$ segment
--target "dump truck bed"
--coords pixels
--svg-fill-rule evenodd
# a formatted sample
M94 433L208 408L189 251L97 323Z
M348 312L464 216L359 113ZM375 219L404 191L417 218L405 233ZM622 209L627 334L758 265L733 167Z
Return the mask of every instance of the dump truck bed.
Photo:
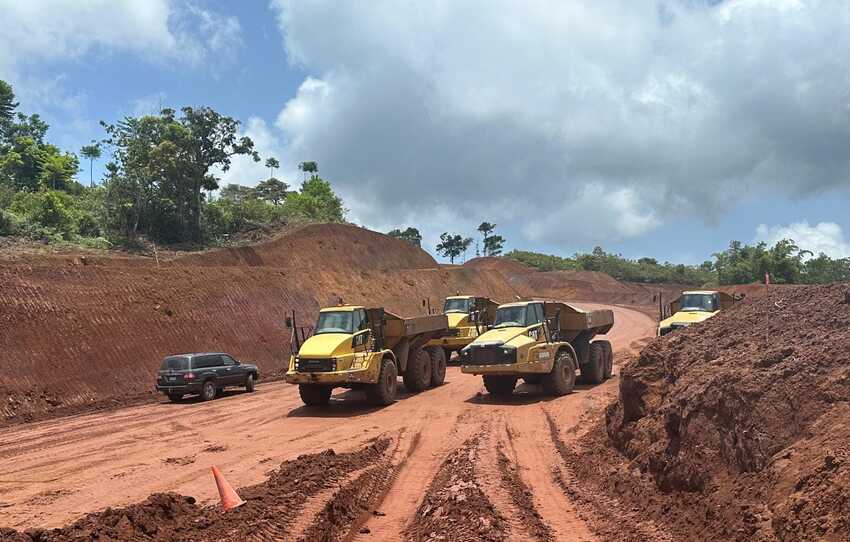
M570 339L583 332L589 332L593 335L600 335L605 334L613 327L614 321L613 311L609 309L586 310L567 303L557 302L545 302L544 311L547 319L559 316L559 328L563 336Z
M431 315L407 318L403 318L389 312L384 311L384 317L386 324L384 332L387 339L399 339L404 337L411 338L418 335L444 331L448 330L448 321L445 314Z

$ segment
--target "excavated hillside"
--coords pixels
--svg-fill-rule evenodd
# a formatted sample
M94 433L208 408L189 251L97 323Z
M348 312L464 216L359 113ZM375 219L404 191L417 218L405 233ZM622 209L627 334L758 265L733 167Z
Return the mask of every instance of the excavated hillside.
M619 400L608 409L606 428L589 433L575 459L582 465L588 495L604 495L600 500L638 509L644 519L669 526L669 530L688 540L807 541L850 541L850 290L847 285L779 289L731 309L697 327L654 339L621 374ZM609 449L611 441L623 456Z
M296 227L267 242L176 257L149 258L62 254L54 256L34 255L0 262L0 345L4 353L0 366L5 377L0 383L0 393L7 397L0 405L0 424L95 408L105 408L154 399L153 374L161 358L168 354L191 351L226 351L260 366L261 377L280 376L289 357L289 334L282 324L288 310L295 310L301 323L312 323L319 307L339 303L381 305L406 317L424 313L426 306L439 307L444 297L463 291L508 302L519 296L540 296L584 301L638 305L652 313L658 294L671 288L621 283L601 273L576 272L540 273L515 262L498 258L475 259L462 266L439 266L428 253L400 240L354 226L325 224Z

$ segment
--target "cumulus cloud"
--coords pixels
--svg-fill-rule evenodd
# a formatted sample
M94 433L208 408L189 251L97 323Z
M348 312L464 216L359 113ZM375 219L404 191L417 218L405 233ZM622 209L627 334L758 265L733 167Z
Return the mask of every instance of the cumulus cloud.
M129 52L140 55L153 62L163 63L176 61L193 65L197 65L213 57L217 62L230 59L241 44L241 30L238 19L204 9L192 3L175 0L89 0L84 2L75 0L44 0L34 1L0 0L0 10L4 18L4 28L0 36L0 76L19 75L24 61L28 66L40 61L79 58L94 51L102 53Z
M850 4L836 0L738 0L723 2L601 0L584 3L538 0L520 3L508 1L353 2L273 0L290 62L312 74L285 105L276 123L289 156L316 161L343 193L356 195L352 210L366 225L407 221L433 232L447 228L444 216L437 218L431 209L449 209L454 223L468 216L517 226L528 241L549 241L572 249L576 241L599 242L642 235L676 216L689 215L712 221L728 207L730 199L769 190L798 196L847 185L850 159L844 148L850 134L850 86L843 75L850 52Z
M764 224L759 225L756 232L756 240L765 242L771 245L783 239L793 239L801 249L810 251L815 255L823 253L833 258L843 258L850 257L850 245L845 239L842 228L838 224L830 222L822 222L812 226L806 221L784 225L769 226Z

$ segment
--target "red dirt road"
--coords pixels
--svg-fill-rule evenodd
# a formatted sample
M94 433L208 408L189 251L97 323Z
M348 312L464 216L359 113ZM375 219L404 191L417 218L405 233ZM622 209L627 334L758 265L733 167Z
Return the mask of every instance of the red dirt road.
M315 410L302 407L296 388L279 382L262 385L253 395L237 392L209 403L155 404L5 428L0 437L0 528L59 527L90 512L141 501L154 492L172 491L194 496L201 502L212 502L217 494L208 467L217 464L236 488L260 482L282 461L330 448L340 451L355 450L377 435L390 435L396 442L394 478L385 495L374 507L383 514L374 515L362 526L363 540L396 540L411 526L421 502L448 456L476 438L476 475L484 494L502 516L512 540L544 540L548 539L596 540L557 480L567 478L552 440L548 419L554 420L563 439L575 439L588 417L597 416L616 391L616 378L598 387L578 386L576 393L558 399L542 396L537 389L520 385L513 400L500 403L485 393L480 378L461 374L457 368L450 366L445 386L416 395L404 395L392 406L380 409L368 407L357 392L339 392L329 408ZM630 350L635 342L653 335L656 322L641 312L614 306L616 324L609 337L618 353ZM506 478L525 485L533 497L528 507L542 519L537 526L510 500L518 495L507 487ZM320 510L324 496L306 506L311 513ZM304 532L291 532L293 541Z

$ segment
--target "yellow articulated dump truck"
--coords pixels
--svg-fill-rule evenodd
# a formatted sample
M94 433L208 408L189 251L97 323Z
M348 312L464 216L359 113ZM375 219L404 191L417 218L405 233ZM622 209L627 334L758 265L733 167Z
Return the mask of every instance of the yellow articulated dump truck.
M483 332L486 331L488 325L493 322L498 304L489 298L466 295L458 295L445 298L443 311L447 316L449 328L449 335L444 337L431 340L427 346L440 347L444 350L446 359L450 358L452 352L458 351L469 344Z
M716 291L685 291L678 299L669 304L667 308L662 310L662 318L658 327L658 335L661 336L681 328L685 328L708 319L716 315L719 311L727 309L740 299L724 292Z
M591 341L595 336L605 334L613 327L614 319L612 310L584 310L563 302L528 300L498 306L492 327L459 352L462 373L483 375L484 385L488 392L497 396L511 396L519 377L529 384L540 384L546 393L558 396L570 393L576 381L576 370L580 369L583 382L597 384L611 376L613 365L613 350L608 340Z
M426 343L449 334L447 317L443 314L406 318L402 318L381 308L368 308L360 306L337 306L321 310L311 336L299 338L293 315L286 320L286 326L292 329L292 354L285 378L286 382L298 385L301 398L306 405L315 406L328 404L333 388L340 387L365 391L370 404L390 405L396 398L397 377L401 375L408 391L415 392L443 384L447 364L441 347L426 347Z

